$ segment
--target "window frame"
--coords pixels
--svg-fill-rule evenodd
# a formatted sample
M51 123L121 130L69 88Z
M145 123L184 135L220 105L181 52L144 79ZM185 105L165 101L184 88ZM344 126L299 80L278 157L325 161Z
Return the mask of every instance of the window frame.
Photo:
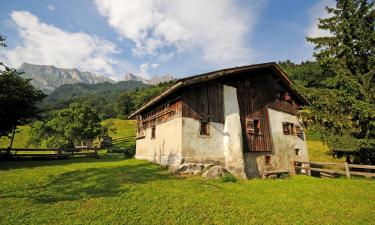
M199 133L200 136L210 136L210 122L206 120L200 120L200 124Z
M156 137L156 126L155 125L151 127L151 134L150 138L153 139L157 138Z

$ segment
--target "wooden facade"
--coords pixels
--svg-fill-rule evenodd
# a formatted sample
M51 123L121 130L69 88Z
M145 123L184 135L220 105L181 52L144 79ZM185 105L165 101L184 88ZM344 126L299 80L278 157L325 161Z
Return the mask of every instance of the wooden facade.
M199 120L215 122L224 123L224 116L223 93L223 88L222 84L218 83L209 83L189 88L183 91L182 92L182 99L183 103L182 112L182 116L192 118Z

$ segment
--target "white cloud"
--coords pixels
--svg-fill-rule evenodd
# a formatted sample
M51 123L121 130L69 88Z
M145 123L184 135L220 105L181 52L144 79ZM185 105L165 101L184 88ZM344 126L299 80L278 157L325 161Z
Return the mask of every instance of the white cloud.
M156 68L160 66L160 64L155 63L151 64L152 69L153 68Z
M203 59L209 62L222 65L225 64L241 64L249 61L251 56L250 48L248 44L249 36L255 23L259 8L263 0L254 0L250 3L250 7L239 6L238 1L228 0L217 0L213 1L205 0L176 0L172 1L162 0L139 0L135 1L129 0L95 0L99 12L107 18L109 25L113 27L122 37L129 39L134 43L133 54L140 56L148 55L160 57L165 61L166 56L183 53L194 52L201 54Z
M51 5L51 4L47 6L48 10L52 11L56 10L55 9L54 5Z
M113 65L118 62L111 57L111 55L118 52L114 44L99 37L86 34L81 32L77 33L72 33L66 32L52 25L40 22L38 18L29 12L25 11L12 11L11 18L15 25L22 39L22 43L9 50L5 51L2 55L3 60L10 66L17 67L24 62L39 64L53 65L64 68L71 68L75 67L84 70L108 74L113 74Z
M331 7L335 7L335 0L320 0L319 2L312 7L309 11L309 15L311 23L306 33L308 37L314 37L331 36L330 32L326 30L322 30L318 28L319 17L320 18L326 18L330 17L325 8L328 6Z

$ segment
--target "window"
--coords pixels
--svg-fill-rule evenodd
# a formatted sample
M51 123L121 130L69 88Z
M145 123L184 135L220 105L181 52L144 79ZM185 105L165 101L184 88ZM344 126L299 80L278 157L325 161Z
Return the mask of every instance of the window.
M201 121L200 130L200 135L210 135L209 128L209 122L205 121Z
M284 135L294 135L294 125L293 123L283 122L282 125Z
M295 132L297 136L303 138L303 131L301 127L302 126L295 126L295 131L297 132Z
M142 126L138 126L137 129L137 138L141 138L144 137L144 131Z
M296 156L300 156L301 152L299 148L296 148L295 150L295 154Z
M246 118L246 129L247 133L257 135L261 134L260 133L260 120L258 119L254 119Z
M284 100L290 103L292 102L292 98L289 92L285 92L284 96Z
M154 125L151 129L151 137L153 140L156 136L156 128Z
M292 100L292 97L290 93L282 90L277 90L276 93L276 97L278 100L285 101L290 103L294 102Z
M272 156L269 155L265 156L265 163L266 165L270 165L271 163L271 157Z

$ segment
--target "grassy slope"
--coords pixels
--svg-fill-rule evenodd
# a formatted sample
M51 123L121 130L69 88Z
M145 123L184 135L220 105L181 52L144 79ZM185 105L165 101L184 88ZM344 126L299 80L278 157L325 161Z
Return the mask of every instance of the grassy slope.
M113 142L116 147L131 147L135 145L135 121L131 120L112 119L108 119L107 122L112 121L117 129L116 133L110 132L110 134L113 138ZM322 143L316 135L308 134L307 141L310 158L311 161L330 162L344 162L344 159L335 159L328 155L328 147ZM30 126L24 126L19 128L20 132L15 135L14 147L17 148L27 147L27 143L29 139ZM0 141L0 148L4 148L9 146L10 140L3 138Z
M97 159L78 159L54 161L0 162L0 224L144 224L286 224L372 224L375 220L375 182L367 180L323 179L301 176L280 180L258 180L240 181L236 183L224 183L218 180L208 180L198 177L183 178L173 176L159 166L133 159L125 160L112 155Z

